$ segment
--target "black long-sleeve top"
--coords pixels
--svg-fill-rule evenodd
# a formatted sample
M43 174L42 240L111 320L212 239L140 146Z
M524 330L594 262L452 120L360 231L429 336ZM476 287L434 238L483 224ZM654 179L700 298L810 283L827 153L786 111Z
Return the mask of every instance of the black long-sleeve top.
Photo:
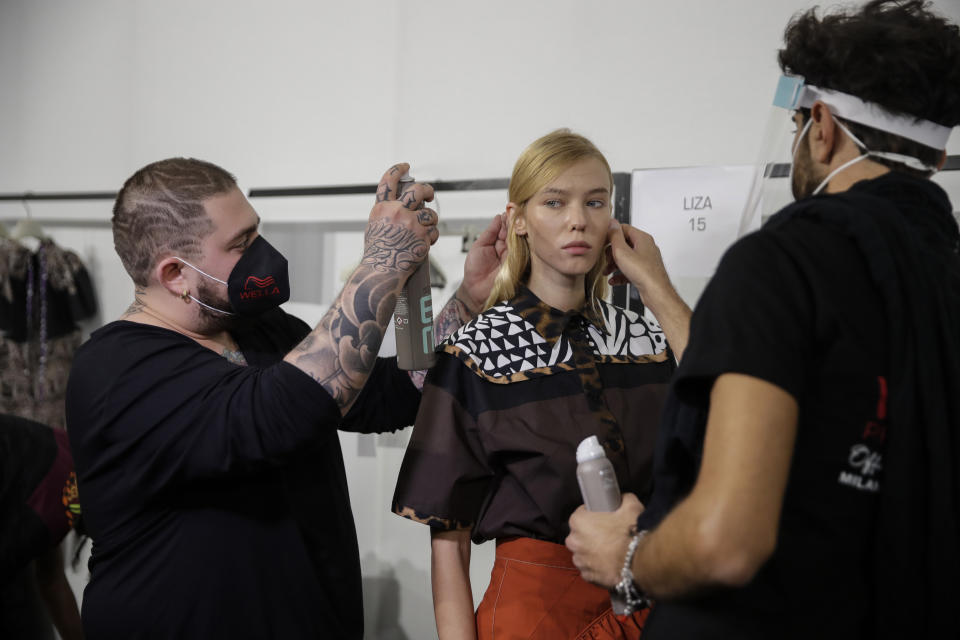
M413 422L420 395L393 360L380 360L354 408L343 418L330 395L306 374L281 358L310 331L306 324L278 310L233 331L249 366L237 366L187 337L165 329L124 321L114 322L95 332L76 356L67 393L67 417L87 526L93 539L90 582L84 593L82 616L88 638L361 638L363 634L359 554L336 427L375 432L405 426Z

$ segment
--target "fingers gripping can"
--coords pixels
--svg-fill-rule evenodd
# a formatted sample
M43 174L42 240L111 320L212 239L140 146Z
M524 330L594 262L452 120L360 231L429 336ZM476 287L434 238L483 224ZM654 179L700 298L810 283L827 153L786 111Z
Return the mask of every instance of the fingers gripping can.
M621 503L621 493L614 469L596 435L583 439L576 451L577 468L576 474L586 508L591 511L600 511L611 512L617 510ZM622 615L627 611L626 601L617 591L611 591L611 604L615 614Z
M422 370L431 368L435 362L431 284L429 265L429 259L425 259L407 280L398 297L394 314L394 320L398 368L405 370ZM405 176L400 180L400 185L413 182L413 178Z

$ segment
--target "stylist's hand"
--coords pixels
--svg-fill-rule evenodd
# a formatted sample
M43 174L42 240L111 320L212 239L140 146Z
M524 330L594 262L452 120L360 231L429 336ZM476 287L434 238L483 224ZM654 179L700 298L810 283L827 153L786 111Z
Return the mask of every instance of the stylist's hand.
M644 508L635 495L631 493L624 493L619 508L613 512L590 512L582 504L569 518L570 533L564 542L573 555L573 561L584 579L599 586L611 589L620 581L620 574L631 537L631 532Z
M613 274L609 280L610 284L632 284L637 290L643 303L654 315L662 327L671 348L678 362L684 353L688 341L691 310L670 282L660 251L651 235L629 225L611 219L608 230L607 273Z
M410 164L400 163L393 166L383 175L378 186L375 204L371 211L365 234L364 253L361 263L372 266L376 271L395 271L411 273L426 259L429 247L437 240L439 233L437 227L438 217L435 211L424 206L426 202L433 200L434 190L428 183L400 183L400 178L408 172Z
M609 283L613 285L633 284L643 298L658 287L669 286L669 280L660 251L651 235L627 224L622 224L611 218L608 232L607 263L607 273L612 274Z
M477 238L471 247L465 259L463 281L458 291L458 296L467 306L469 311L474 315L478 314L491 291L497 274L503 261L507 249L506 240L507 226L505 222L506 214L502 213L494 217L490 224Z

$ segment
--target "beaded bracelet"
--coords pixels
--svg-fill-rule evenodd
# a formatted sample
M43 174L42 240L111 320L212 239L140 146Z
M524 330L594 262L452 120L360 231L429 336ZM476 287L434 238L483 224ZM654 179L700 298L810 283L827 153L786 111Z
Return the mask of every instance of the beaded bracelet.
M650 604L649 599L641 592L637 588L635 584L632 569L632 561L639 543L647 534L648 530L641 530L635 534L628 546L621 572L621 581L615 586L616 590L623 598L626 604L624 614L628 615Z

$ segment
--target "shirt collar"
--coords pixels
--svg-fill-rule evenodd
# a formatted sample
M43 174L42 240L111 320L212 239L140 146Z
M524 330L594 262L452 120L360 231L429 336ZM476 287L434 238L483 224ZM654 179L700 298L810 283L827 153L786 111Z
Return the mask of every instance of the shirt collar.
M517 287L517 292L510 302L517 314L536 327L543 327L556 326L562 331L571 321L575 321L580 318L584 318L598 330L605 333L607 328L597 308L589 303L589 299L585 299L584 303L577 309L566 311L559 310L540 300L526 285L520 284ZM543 336L551 338L556 336Z

